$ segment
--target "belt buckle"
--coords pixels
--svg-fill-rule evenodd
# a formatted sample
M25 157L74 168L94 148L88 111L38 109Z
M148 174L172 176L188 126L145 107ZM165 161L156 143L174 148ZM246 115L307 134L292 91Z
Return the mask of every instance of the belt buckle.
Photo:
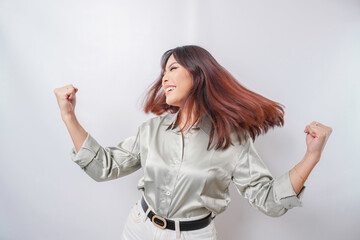
M152 217L152 223L157 227L161 229L165 229L167 225L167 223L165 219L159 216L155 215ZM162 226L155 222L155 219L158 219L163 222L163 226Z

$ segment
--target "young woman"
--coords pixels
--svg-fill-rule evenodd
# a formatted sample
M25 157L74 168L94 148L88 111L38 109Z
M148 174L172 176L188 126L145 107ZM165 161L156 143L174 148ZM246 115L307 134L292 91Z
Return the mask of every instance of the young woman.
M319 160L324 147L332 131L330 127L314 121L305 127L307 150L302 160L293 168L278 178L274 178L256 151L254 144L256 136L266 133L268 129L284 125L284 111L281 105L247 89L219 64L208 51L198 46L191 45L174 48L164 53L161 63L161 74L144 99L144 111L158 115L140 125L137 134L122 141L116 146L103 148L92 136L81 127L74 114L76 88L72 84L54 90L61 112L61 116L67 127L75 146L71 152L72 160L96 181L106 181L127 175L141 168L144 174L138 184L138 189L143 192L142 196L132 208L123 231L122 239L216 239L216 230L212 219L225 210L230 201L228 186L232 181L240 195L248 199L250 204L260 211L270 216L281 216L289 209L301 205L306 179Z

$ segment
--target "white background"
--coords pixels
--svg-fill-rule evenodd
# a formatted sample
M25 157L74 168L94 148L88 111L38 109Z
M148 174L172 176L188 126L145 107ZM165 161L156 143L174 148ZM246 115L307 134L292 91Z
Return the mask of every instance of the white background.
M226 211L215 219L219 238L228 240L284 239L339 239L354 240L360 237L359 137L360 107L359 87L360 67L360 1L338 0L292 1L286 0L264 1L205 1L195 0L177 1L65 0L59 1L31 0L1 0L0 5L0 215L0 240L85 239L119 239L130 208L140 196L136 186L142 170L124 178L102 183L93 182L69 157L73 143L62 120L53 90L71 83L79 89L75 111L82 126L97 139L102 146L111 146L134 134L141 123L154 116L141 112L141 101L146 91L160 73L160 56L168 49L187 44L196 44L205 48L246 87L285 105L285 126L271 130L256 140L257 150L275 176L280 176L302 159L306 149L304 127L312 121L317 121L334 128L320 161L307 180L303 207L291 210L279 218L271 218L255 210L231 187L232 201Z

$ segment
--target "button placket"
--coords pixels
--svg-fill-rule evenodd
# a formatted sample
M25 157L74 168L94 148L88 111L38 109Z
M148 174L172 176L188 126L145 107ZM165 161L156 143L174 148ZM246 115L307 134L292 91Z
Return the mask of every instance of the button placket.
M169 192L170 193L169 189L174 183L172 170L171 170L166 173L165 172L164 181L164 185L161 190L160 197L160 202L159 204L162 211L167 212L169 211L169 208L171 200L169 197L170 196Z
M174 190L176 185L183 157L184 151L184 138L183 133L179 132L176 133L179 134L180 146L180 150L179 148L180 154L178 155L180 155L179 159L174 159L173 162L174 163L173 166L174 166L171 170L172 174L171 175L172 177L170 181L168 181L167 188L164 188L164 193L166 197L168 205L167 208L168 209L167 214L171 213L170 212L170 206L172 201L173 193Z

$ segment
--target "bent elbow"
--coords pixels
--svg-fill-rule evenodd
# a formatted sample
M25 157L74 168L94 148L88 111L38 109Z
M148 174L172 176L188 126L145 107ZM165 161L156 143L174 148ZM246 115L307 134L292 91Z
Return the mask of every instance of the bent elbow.
M106 178L98 177L91 176L91 178L97 182L104 182L108 180Z
M87 175L97 182L103 182L111 180L117 177L115 176L104 169L96 168L86 168L88 169L84 169Z
M276 218L279 217L283 216L283 215L289 210L285 208L281 206L281 207L272 208L264 209L262 212L266 215L270 217Z

